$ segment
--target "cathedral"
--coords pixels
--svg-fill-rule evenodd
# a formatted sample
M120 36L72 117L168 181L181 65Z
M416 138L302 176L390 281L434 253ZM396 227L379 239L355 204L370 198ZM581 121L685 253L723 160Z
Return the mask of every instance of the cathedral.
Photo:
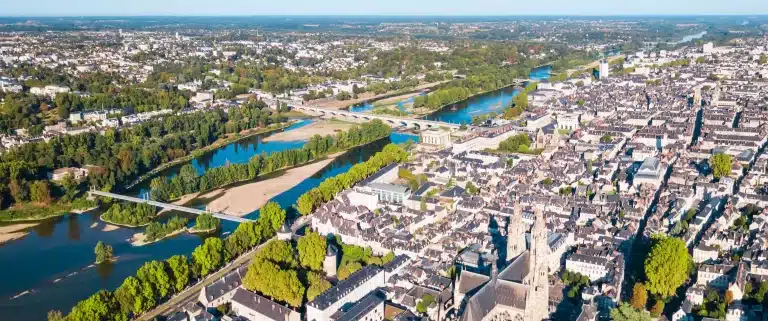
M542 209L536 209L534 225L532 229L530 249L526 248L525 233L525 224L522 220L522 211L518 204L508 226L507 245L507 266L499 273L495 259L492 264L490 276L461 270L454 291L454 301L459 308L459 321L541 321L549 318L548 304L549 296L547 257L550 251L547 241L547 231Z

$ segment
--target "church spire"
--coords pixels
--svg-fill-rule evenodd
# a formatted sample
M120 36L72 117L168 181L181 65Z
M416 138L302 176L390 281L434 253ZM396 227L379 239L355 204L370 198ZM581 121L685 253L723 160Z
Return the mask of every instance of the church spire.
M507 228L507 244L506 261L509 262L523 253L526 249L525 238L525 224L522 219L522 209L518 198L514 208L514 212L509 221Z
M548 270L548 258L550 253L550 249L547 240L547 229L543 211L541 208L535 208L535 220L531 235L531 253L532 263L531 269L532 273L528 299L525 312L526 316L525 320L534 321L540 321L548 318L549 314L548 307L549 293Z

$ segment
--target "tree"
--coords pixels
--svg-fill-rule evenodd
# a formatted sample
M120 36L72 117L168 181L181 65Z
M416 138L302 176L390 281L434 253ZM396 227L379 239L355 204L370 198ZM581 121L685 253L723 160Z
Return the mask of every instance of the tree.
M79 302L71 311L67 318L68 321L120 321L127 320L126 314L120 313L120 309L116 300L112 293L105 290L101 290L85 300Z
M689 271L693 263L685 242L678 238L671 237L655 236L653 242L649 255L645 262L644 266L645 274L647 279L646 286L649 291L664 298L675 294L676 289L680 286L687 280Z
M52 198L51 197L49 183L46 181L41 180L37 180L32 183L30 187L31 200L39 203L47 205L51 203Z
M630 304L626 303L622 303L619 307L612 309L610 313L611 319L613 321L650 321L651 319L649 315L645 312L634 309Z
M348 100L352 98L351 94L348 92L344 91L340 91L336 96L336 99L342 101Z
M256 291L280 301L286 302L292 306L297 307L301 305L305 292L305 288L298 278L298 273L294 270L283 270L275 263L257 256L252 260L248 270L243 280L243 286L252 291Z
M260 220L264 220L270 228L274 231L278 231L285 221L286 215L286 211L279 206L276 202L270 201L261 208L260 213Z
M426 313L428 308L435 300L434 296L433 296L429 294L424 294L421 298L417 304L416 310L420 313Z
M300 214L305 215L312 213L314 209L314 199L307 193L305 193L300 196L297 201L297 208Z
M174 285L173 287L177 293L184 289L188 284L190 280L190 267L186 256L182 255L175 255L170 258L166 261L170 269Z
M220 220L209 213L204 213L197 216L196 221L196 225L195 223L194 229L200 231L204 231L217 230L220 225Z
M319 273L313 272L308 272L308 280L309 286L306 293L307 301L311 301L319 295L326 291L332 287L331 283L320 275Z
M154 260L153 261L147 262L138 269L136 273L137 278L142 282L142 286L149 283L152 287L155 299L161 299L166 297L171 292L172 286L172 282L171 277L168 273L165 262Z
M612 141L612 137L609 135L604 135L600 137L600 142L603 143L611 143Z
M665 304L664 301L660 300L656 300L655 304L652 307L650 311L651 315L651 316L655 318L660 316L663 312Z
M98 241L95 247L94 252L96 256L95 264L99 264L103 262L112 260L113 256L113 249L111 245L107 245L100 241Z
M508 138L501 142L498 149L502 151L511 152L521 152L521 150L527 150L532 143L528 135L523 133Z
M722 177L726 177L730 176L732 167L732 158L730 155L721 153L713 155L710 159L710 163L713 173L714 177L718 179Z
M725 294L725 300L726 304L730 305L733 302L734 298L733 293L731 290L727 290Z
M633 308L640 310L644 310L646 306L648 297L647 296L647 291L645 287L642 283L636 283L633 287L633 293L631 299L631 304Z
M337 272L337 276L339 280L344 280L350 276L350 275L359 270L363 267L362 266L359 262L354 262L352 263L346 264L341 267Z
M479 194L480 192L479 188L475 186L472 182L467 182L465 186L468 193L475 195Z
M200 269L201 276L206 276L218 268L223 263L223 243L220 238L210 237L205 240L203 244L195 248L192 254L193 261Z
M322 269L323 262L325 257L327 242L325 237L315 232L310 232L300 239L297 246L299 255L299 261L302 266L316 271Z
M763 65L768 64L768 55L764 54L761 54L759 58L759 64Z
M134 276L129 276L124 281L120 287L115 292L115 297L120 306L122 312L127 314L130 313L137 315L147 311L156 305L155 295L151 283L144 283Z
M64 321L66 320L64 316L61 311L57 310L52 310L48 312L47 316L47 320L50 321Z
M296 260L293 246L288 242L280 240L271 240L257 252L256 256L263 259L272 261L285 267L294 268L298 266L299 262Z

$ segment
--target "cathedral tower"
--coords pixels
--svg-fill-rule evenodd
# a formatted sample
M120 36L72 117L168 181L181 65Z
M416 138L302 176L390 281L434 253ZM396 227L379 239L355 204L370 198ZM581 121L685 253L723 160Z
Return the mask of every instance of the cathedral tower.
M532 265L529 293L525 311L525 320L530 321L540 321L549 318L548 304L549 294L548 271L548 257L550 253L550 249L547 240L547 229L542 208L535 208L535 220L531 235L531 261Z
M522 209L519 200L515 206L513 215L510 217L507 229L507 242L506 261L509 262L516 258L526 250L525 235L526 227L525 229L525 224L522 219Z

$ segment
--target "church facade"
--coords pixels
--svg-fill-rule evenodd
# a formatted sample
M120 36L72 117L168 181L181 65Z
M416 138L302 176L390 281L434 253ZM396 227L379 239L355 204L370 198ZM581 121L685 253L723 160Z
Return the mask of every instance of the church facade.
M490 276L467 271L461 271L454 290L454 301L459 312L459 321L541 321L549 318L548 302L549 296L548 269L547 259L550 249L547 243L547 231L543 212L540 208L535 211L535 220L531 234L531 247L526 249L525 234L525 224L522 220L522 212L518 204L508 226L507 245L507 265L502 271L498 271L495 259L492 265Z

